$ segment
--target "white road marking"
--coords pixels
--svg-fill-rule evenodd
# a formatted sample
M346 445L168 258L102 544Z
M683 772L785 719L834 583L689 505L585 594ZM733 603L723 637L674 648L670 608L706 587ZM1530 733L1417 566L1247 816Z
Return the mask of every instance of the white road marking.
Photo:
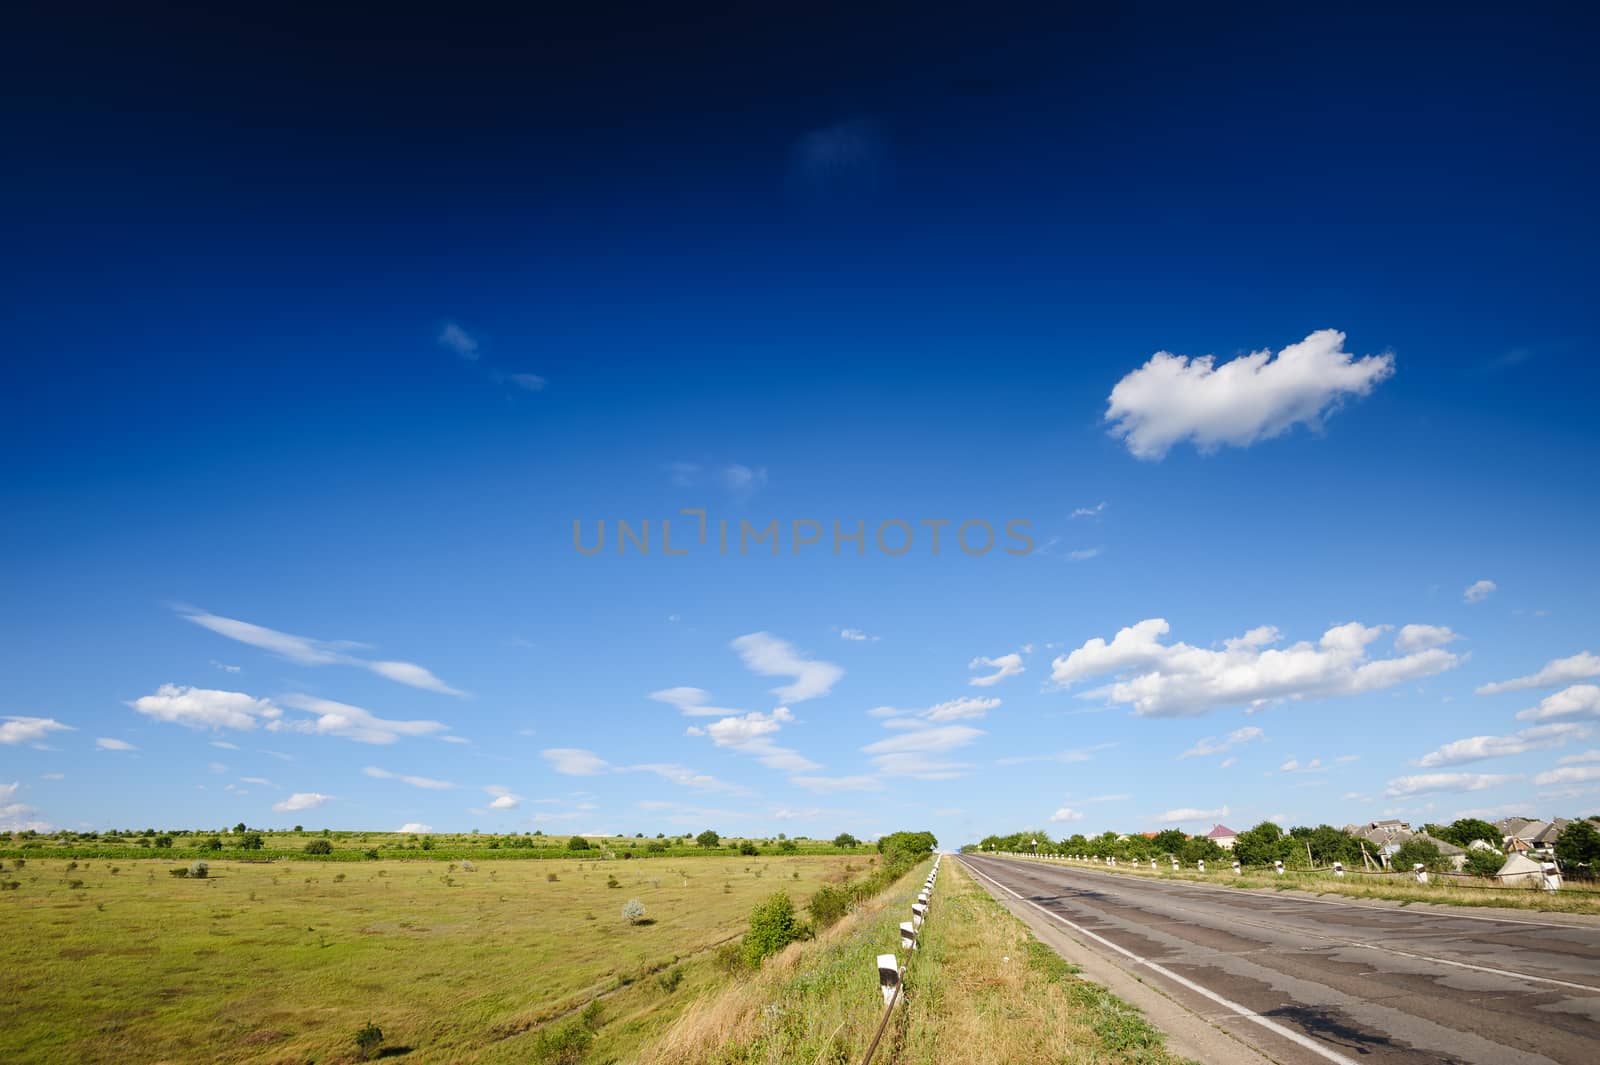
M1259 1014L1159 964L1148 960L1107 939L1024 897L963 860L963 866L1025 904L1032 906L1049 917L1119 953L1137 964L1145 966L1174 982L1212 1001L1246 1020L1256 1024L1338 1065L1358 1065L1354 1060L1328 1048L1307 1036Z

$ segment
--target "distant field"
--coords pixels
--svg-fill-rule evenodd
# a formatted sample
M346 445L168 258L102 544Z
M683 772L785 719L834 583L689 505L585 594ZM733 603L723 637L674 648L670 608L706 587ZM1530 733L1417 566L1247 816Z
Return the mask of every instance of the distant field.
M279 861L235 862L236 852L207 856L213 875L202 881L169 876L190 860L65 859L30 850L22 870L9 860L0 878L19 885L0 893L0 971L6 974L0 1005L0 1062L355 1061L354 1035L369 1019L382 1028L390 1055L406 1050L405 1061L498 1062L540 1059L539 1026L600 1000L600 1041L618 1061L672 1019L694 992L720 980L706 951L743 931L754 902L783 887L802 904L819 885L872 869L877 855L689 855L640 861L555 858L532 863L489 854L467 872L457 860L333 862L291 859ZM645 905L645 920L631 925L620 913L630 898ZM286 837L303 847L310 836Z

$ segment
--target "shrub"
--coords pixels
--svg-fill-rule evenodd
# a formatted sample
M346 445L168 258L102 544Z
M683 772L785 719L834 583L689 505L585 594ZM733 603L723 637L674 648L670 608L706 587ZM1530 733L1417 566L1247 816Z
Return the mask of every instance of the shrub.
M739 854L746 856L754 856L760 854L759 850L753 842L746 840L741 843L739 847Z
M853 848L859 845L859 840L848 832L841 833L832 840L834 846L840 848Z
M222 839L216 836L211 836L201 845L202 849L210 851L220 851L223 847Z
M792 942L804 937L806 930L797 917L792 901L786 892L780 890L758 904L752 912L749 927L743 941L743 953L747 962L752 966L759 965L762 960L779 951Z
M635 924L645 916L645 906L637 899L630 899L622 908L621 914L624 919L628 920L630 924Z
M204 879L208 877L209 873L209 866L207 862L203 860L196 860L189 865L188 870L188 875L193 878L200 879Z
M555 883L559 881L559 877L557 873L553 872L547 873L547 882Z
M304 848L305 854L318 855L327 855L333 853L333 847L330 841L322 838L318 838L307 843Z
M154 845L158 848L165 848L170 849L173 845L173 837L169 835L162 835L154 839Z
M420 848L426 851L434 849L435 844L432 838L428 837L424 837L420 843Z
M592 848L588 840L580 836L571 836L566 845L568 850L577 851L585 851Z
M255 832L246 832L242 836L239 842L240 848L246 850L259 850L263 848L264 842L261 833Z
M738 941L729 941L716 948L713 957L714 964L722 972L729 975L735 975L747 969L748 967L742 946Z
M608 876L606 887L611 889L620 888L621 884L614 876Z
M826 884L815 893L808 904L808 908L813 924L819 928L829 927L844 917L848 912L851 900L849 891Z
M169 870L169 875L175 878L186 878L190 875L188 867L177 867Z
M1494 851L1477 848L1470 848L1467 853L1463 871L1475 876L1486 877L1495 876L1504 864L1505 860L1504 856Z
M720 837L718 833L713 830L707 829L695 837L697 844L703 848L712 848L717 847L720 843Z
M84 884L84 881L80 879L74 879L69 882L68 886L70 890L78 890L82 888Z
M593 1040L593 1032L582 1023L571 1022L559 1027L541 1029L534 1040L531 1053L534 1061L548 1065L576 1065L581 1062Z
M384 1040L382 1030L370 1021L355 1034L355 1041L359 1057L363 1060L370 1060L378 1056L379 1050Z
M364 857L369 860L374 860L378 859L380 855L377 848L367 848L364 852Z
M658 854L665 853L667 848L664 843L657 841L651 841L646 846L646 852L650 854Z
M658 975L657 980L658 985L664 993L670 994L674 992L681 983L683 976L681 969L674 968Z
M1391 868L1404 872L1410 872L1414 864L1421 863L1428 872L1438 872L1448 870L1452 864L1441 856L1438 846L1426 840L1413 838L1402 844L1391 858Z
M793 853L798 850L798 846L794 840L784 840L779 843L778 848L782 853Z

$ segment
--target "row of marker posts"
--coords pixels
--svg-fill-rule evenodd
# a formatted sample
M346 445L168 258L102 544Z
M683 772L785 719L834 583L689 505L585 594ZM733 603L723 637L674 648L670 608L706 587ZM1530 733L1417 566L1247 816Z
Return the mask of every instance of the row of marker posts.
M1543 862L1540 866L1540 889L1555 892L1561 889L1563 882L1556 862ZM1042 856L1048 859L1103 863L1112 868L1117 866L1117 858L1073 854L1069 855L1047 855ZM1414 863L1411 874L1419 884L1429 884L1429 874L1422 863ZM1345 868L1342 862L1336 860L1332 865L1333 876L1341 878L1345 876ZM1273 862L1275 875L1282 876L1287 874L1284 864L1280 859ZM1241 874L1241 863L1235 859L1230 866L1235 875ZM1196 862L1197 872L1206 873L1206 862L1202 859ZM1180 861L1176 858L1171 858L1171 866L1174 873L1180 870ZM1157 860L1152 858L1150 864L1151 871L1157 871ZM1030 856L1019 852L1005 852L1015 856ZM1135 860L1131 864L1136 867L1140 864Z
M884 1016L863 1061L870 1062L885 1029L890 1015L902 992L905 969L899 962L895 953L877 955L877 965L885 1009ZM930 912L932 893L938 877L941 856L937 856L923 887L911 907L912 918L899 924L901 950L909 953L917 950L920 931Z

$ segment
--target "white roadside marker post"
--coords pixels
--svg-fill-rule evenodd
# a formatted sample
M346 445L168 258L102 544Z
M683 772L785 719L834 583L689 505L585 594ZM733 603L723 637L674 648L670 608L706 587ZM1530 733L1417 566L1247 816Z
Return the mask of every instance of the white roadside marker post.
M906 921L899 924L900 931L901 949L910 951L917 949L917 932L912 922Z
M1234 860L1231 864L1232 873L1237 876L1241 871L1241 864L1238 860Z
M1423 884L1428 883L1428 874L1423 863L1415 863L1413 866L1413 873L1417 882Z
M892 954L877 955L877 965L879 973L880 985L886 1008L894 999L901 980L901 974L896 955Z
M1275 860L1274 863L1275 873L1280 876L1285 874L1284 863L1280 860Z
M1541 863L1541 888L1546 891L1556 892L1562 888L1562 879L1557 865L1553 862Z
M1333 864L1333 872L1336 877L1343 877L1345 874L1343 863L1339 861L1335 861Z
M1150 867L1152 871L1157 871L1157 861L1153 857L1150 861Z
M1199 873L1204 874L1205 872L1205 863L1203 859L1199 859L1197 863L1197 868Z

